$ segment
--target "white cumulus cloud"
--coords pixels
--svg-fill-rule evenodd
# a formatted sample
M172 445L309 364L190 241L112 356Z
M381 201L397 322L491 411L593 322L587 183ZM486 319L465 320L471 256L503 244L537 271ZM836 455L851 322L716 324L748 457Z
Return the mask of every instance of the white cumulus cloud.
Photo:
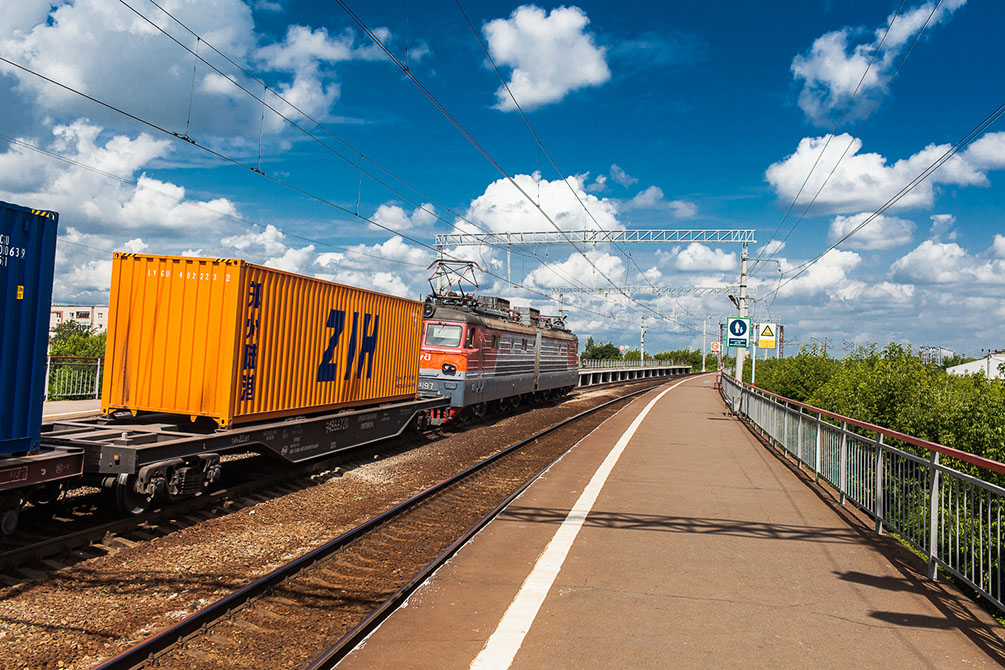
M888 249L912 242L915 223L906 219L878 215L841 245L845 248L867 250L877 250ZM829 228L828 241L832 243L839 240L852 231L870 217L870 211L850 216L835 216Z
M436 208L430 203L425 203L413 210L410 214L400 206L392 204L384 203L379 206L372 217L373 221L385 227L395 231L404 231L409 229L431 225L437 220ZM371 224L370 228L380 228Z
M261 98L262 88L240 75L228 64L220 65L222 76L161 33L152 23L177 37L186 46L211 62L223 62L205 46L206 41L243 67L268 80L270 87L304 112L320 120L328 119L340 92L333 65L351 60L373 60L379 56L375 47L357 45L352 30L331 36L325 28L291 25L281 43L273 43L255 28L251 7L243 0L173 0L165 8L205 40L200 44L154 6L144 3L137 8L149 22L118 2L54 0L47 2L16 0L17 10L1 12L0 55L163 127L201 139L236 138L241 142L259 131L262 105L230 82L241 82ZM16 79L16 91L60 123L91 113L106 128L131 123L115 113L96 109L93 103L20 70L3 66L0 72ZM274 133L287 130L289 125L272 112L266 112L265 132ZM286 115L297 118L296 111L270 94L265 101ZM379 37L390 40L388 29L376 29Z
M593 36L585 30L590 18L578 7L559 7L548 13L534 5L524 5L513 11L510 18L493 20L484 26L489 52L497 65L511 67L512 71L508 86L522 108L530 109L561 100L568 92L589 86L597 86L607 81L611 75L606 62L605 49L596 45ZM498 110L510 111L516 108L506 89L501 87L496 92Z
M829 124L833 112L843 110L854 94L858 103L855 107L856 112L866 111L889 81L901 55L931 16L926 31L950 19L953 13L965 4L967 0L943 0L934 14L936 2L931 0L902 13L896 19L891 15L883 25L870 32L849 28L829 32L816 39L808 53L796 55L790 68L795 79L803 81L798 104L810 120L819 124ZM892 26L883 41L892 20ZM882 41L882 50L876 54Z
M685 271L725 271L738 269L737 256L735 252L726 252L721 249L713 249L699 243L691 243L676 255L675 264L677 269Z
M638 179L627 174L621 167L616 164L611 164L610 171L611 178L617 183L627 188L633 185L639 181Z
M576 177L569 177L567 182L542 180L538 174L530 175L521 174L514 177L514 181L535 201L540 197L540 206L562 230L581 230L590 229L619 230L624 227L617 221L617 207L611 200L599 198L585 191L581 181ZM503 178L491 183L482 195L473 200L466 215L468 219L493 232L540 231L555 230L535 205L507 180Z
M850 278L849 273L861 263L861 257L856 253L851 251L831 250L795 279L782 283L778 293L780 297L807 297L817 295L822 293L835 300L847 300L857 298L869 286L866 282Z
M957 232L953 228L956 221L956 217L949 214L936 214L929 216L932 223L929 235L932 240L939 241L943 238L949 241L955 240L957 236Z
M811 213L854 213L877 208L896 194L950 149L950 145L929 145L908 158L889 163L887 158L877 153L862 153L863 141L846 134L833 137L801 192L799 190L826 143L826 137L803 138L794 153L771 165L766 172L766 178L782 201L789 202L799 193L798 205L805 205L816 195ZM891 209L902 210L932 207L934 199L934 185L984 186L989 183L986 171L1005 167L1005 152L998 154L999 147L1005 151L1005 132L985 136L986 141L977 148L972 147L947 161L935 172L898 201Z
M691 218L697 215L698 209L694 203L682 200L666 200L662 189L656 186L650 186L627 201L622 202L621 209L628 210L648 209L655 210L669 210L677 218Z
M913 250L893 263L891 267L891 276L896 280L921 284L955 285L960 287L999 286L1005 283L1005 238L996 234L989 249L977 254L972 254L955 242L941 242L934 240L925 240Z
M892 276L897 280L925 284L933 283L940 284L953 283L960 280L963 274L972 267L972 262L967 252L956 243L942 243L926 240L913 250L892 264Z
M571 278L582 283L599 287L611 286L604 275L616 284L624 280L625 266L620 257L603 252L590 250L582 254L573 253L564 261L553 263L550 268L542 267L536 268L527 275L525 283L530 286L550 288L569 286Z

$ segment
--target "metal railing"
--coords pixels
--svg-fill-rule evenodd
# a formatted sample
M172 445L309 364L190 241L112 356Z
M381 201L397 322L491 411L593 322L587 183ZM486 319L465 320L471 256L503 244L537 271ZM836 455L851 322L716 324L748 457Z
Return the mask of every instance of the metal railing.
M966 468L967 464L987 473L1005 474L1005 464L778 396L723 374L720 380L720 393L734 413L747 421L768 440L838 490L842 505L847 499L874 517L876 533L891 529L929 559L928 576L935 579L939 566L963 581L1002 609L1002 517L1005 506L1005 488L948 466L941 457ZM919 453L912 453L890 445L891 440Z
M47 360L47 380L45 400L100 398L103 359L98 358L50 356Z
M603 369L653 367L671 367L683 365L669 360L648 359L641 361L637 359L633 360L615 359L580 359L580 369Z

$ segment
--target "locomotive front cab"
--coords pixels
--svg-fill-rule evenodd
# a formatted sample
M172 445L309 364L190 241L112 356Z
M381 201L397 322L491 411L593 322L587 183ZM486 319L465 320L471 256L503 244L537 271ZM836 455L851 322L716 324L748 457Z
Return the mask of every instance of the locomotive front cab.
M442 410L443 416L432 416L432 423L436 425L448 420L457 410L465 405L465 385L469 369L469 358L477 351L475 343L475 327L471 324L452 321L428 320L425 322L420 359L418 390L420 396L442 395L450 398L450 409Z

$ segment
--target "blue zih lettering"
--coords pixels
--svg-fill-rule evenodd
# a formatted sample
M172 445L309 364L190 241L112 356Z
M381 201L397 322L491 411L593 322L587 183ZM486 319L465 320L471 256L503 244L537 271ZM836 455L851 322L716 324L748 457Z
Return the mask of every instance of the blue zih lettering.
M337 365L334 361L334 352L345 326L345 312L342 310L336 310L332 309L329 313L326 323L326 328L334 329L335 332L331 335L327 346L323 353L322 360L318 367L317 376L317 382L328 382L335 381L337 377Z
M349 340L346 347L344 381L350 379L353 371L353 363L356 362L355 379L361 378L364 364L366 364L366 377L370 378L372 374L373 361L375 357L379 330L379 315L363 313L362 333L359 327L359 313L354 311L349 331ZM332 309L328 315L325 327L333 330L318 366L317 382L332 382L338 379L337 366L335 355L341 336L346 330L347 315L345 311ZM359 355L357 360L357 341L359 345Z
M360 353L357 368L356 377L359 379L365 358L367 362L367 370L366 377L371 378L373 358L376 349L377 341L379 319L379 315L373 315L373 327L372 332L368 333L371 318L371 314L365 314L364 319L362 338L360 345Z
M243 368L253 370L256 368L257 358L257 344L250 343L246 343L244 349L244 359Z
M357 333L358 321L359 313L355 312L354 311L349 344L346 356L346 362L344 380L348 380L349 379L356 351ZM359 376L357 372L357 378Z

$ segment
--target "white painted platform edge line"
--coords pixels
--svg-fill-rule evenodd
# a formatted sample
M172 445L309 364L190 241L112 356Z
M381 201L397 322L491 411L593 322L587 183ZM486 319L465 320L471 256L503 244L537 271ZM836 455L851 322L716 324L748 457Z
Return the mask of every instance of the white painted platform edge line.
M403 609L410 604L412 598L421 595L424 590L431 587L440 571L445 569L454 562L469 545L476 541L480 533L475 533L457 551L454 555L434 571L408 598L399 609ZM572 446L555 461L541 474L542 478L548 474L555 466L565 458L586 439L603 426L602 422ZM347 658L363 648L372 636L391 620L391 617L387 617L347 654ZM524 496L529 494L530 488L523 490L511 503L512 504L518 501ZM631 403L618 410L611 418L618 415L633 405ZM638 401L634 399L633 403Z
M479 654L470 665L471 670L501 670L509 668L560 570L577 535L620 456L642 422L656 403L670 391L689 380L683 380L661 392L649 402L622 435L593 476L540 557L498 625Z
M84 409L72 412L49 414L43 414L42 417L43 419L48 418L66 416L77 415L81 415L81 418L85 418L88 416L92 416L97 413L95 409Z

